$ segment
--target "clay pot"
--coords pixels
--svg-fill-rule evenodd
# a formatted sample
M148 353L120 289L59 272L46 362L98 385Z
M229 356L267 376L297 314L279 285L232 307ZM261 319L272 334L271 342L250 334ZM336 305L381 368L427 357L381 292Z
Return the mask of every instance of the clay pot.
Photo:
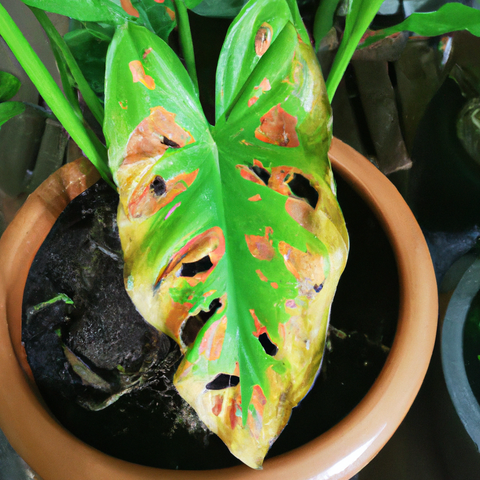
M337 425L304 446L267 460L262 471L254 471L245 466L205 471L173 471L140 466L110 457L83 443L59 425L45 407L29 377L21 342L21 308L23 291L29 268L34 256L55 220L67 203L99 177L86 159L67 165L53 175L32 194L0 240L0 426L15 449L44 480L88 480L221 479L237 480L241 479L270 480L281 478L296 479L349 479L371 460L393 434L410 408L424 378L432 353L437 323L437 291L434 273L427 247L420 229L402 197L387 179L362 156L338 140L334 140L330 153L334 169L360 196L376 215L389 240L396 259L400 280L400 308L396 335L390 353L378 378L363 400Z

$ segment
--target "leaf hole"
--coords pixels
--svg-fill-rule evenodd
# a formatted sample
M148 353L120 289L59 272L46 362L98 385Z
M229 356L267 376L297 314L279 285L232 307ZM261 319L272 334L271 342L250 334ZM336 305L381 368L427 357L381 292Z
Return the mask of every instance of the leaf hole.
M273 343L266 332L265 332L261 334L260 334L258 338L264 350L267 355L274 356L276 355L278 351L278 347Z
M160 196L164 194L166 191L166 183L164 179L160 176L157 175L151 183L150 188L156 196Z
M267 186L271 175L270 174L267 170L263 168L256 165L249 167L251 171L253 171L265 184Z
M180 271L179 276L184 277L193 277L199 273L205 272L209 270L213 267L213 263L212 263L210 258L208 254L207 256L203 257L197 261L189 263L183 263Z
M318 203L319 195L316 189L312 186L310 182L307 178L300 174L294 173L292 178L288 181L288 185L293 194L298 197L305 199L309 203L314 209Z
M221 373L221 374L217 375L213 380L206 385L206 390L222 390L227 388L234 387L238 385L240 380L238 376Z
M181 332L181 339L184 345L187 347L191 346L195 341L198 334L205 324L216 312L222 305L222 303L218 297L210 303L208 311L201 310L197 315L186 318L188 319L185 322Z
M172 140L164 136L162 142L164 144L172 148L180 148L180 145Z

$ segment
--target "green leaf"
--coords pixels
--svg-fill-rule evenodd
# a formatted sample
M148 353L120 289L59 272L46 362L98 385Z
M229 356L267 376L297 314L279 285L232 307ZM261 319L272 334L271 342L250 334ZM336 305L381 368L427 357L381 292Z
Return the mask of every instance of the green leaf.
M314 21L313 34L315 41L316 48L318 49L321 41L334 25L334 21L335 13L339 4L341 0L324 0L321 1L316 13Z
M217 122L214 128L208 125L190 77L168 45L144 29L128 23L117 30L107 56L106 120L104 129L109 149L109 162L120 196L118 223L125 262L125 286L136 307L148 322L173 338L185 354L175 376L175 385L181 395L191 404L208 427L222 438L234 455L252 467L259 468L268 449L288 421L293 407L305 396L314 381L322 358L331 301L346 260L348 239L343 218L335 197L335 187L327 154L331 138L331 113L321 72L311 45L303 40L304 27L297 29L299 14L295 3L285 0L250 0L229 30L220 58L217 73Z
M114 29L98 27L98 29L92 29L91 26L96 24L88 24L88 28L74 30L65 34L64 39L90 87L100 99L103 99L105 79L105 68L107 51L114 33Z
M76 0L23 0L25 4L43 10L63 15L79 21L103 23L113 25L122 25L126 20L145 26L162 38L166 40L176 24L173 0L165 0L161 2L154 0L84 0L80 2Z
M383 3L383 0L350 0L350 7L346 17L345 31L329 75L327 81L327 87L328 97L331 102L336 90L351 59L359 42Z
M17 93L21 86L21 82L13 75L7 72L0 71L0 102L3 102L9 100Z
M0 104L0 126L2 125L10 119L22 113L25 109L25 105L21 102L5 102Z
M395 33L403 31L410 31L422 36L436 36L455 31L466 30L472 34L480 37L480 10L469 7L459 3L449 3L444 5L438 10L433 12L413 13L402 22L400 24L375 32L362 43L361 48L366 47L379 40Z

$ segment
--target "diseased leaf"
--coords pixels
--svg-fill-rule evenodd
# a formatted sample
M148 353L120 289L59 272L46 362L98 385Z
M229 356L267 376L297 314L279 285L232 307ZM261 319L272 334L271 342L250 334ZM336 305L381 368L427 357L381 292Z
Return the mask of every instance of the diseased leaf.
M17 115L22 114L25 109L25 105L21 102L5 102L0 104L0 126L9 120Z
M0 102L3 102L9 100L17 93L21 86L21 82L13 75L7 72L0 71Z
M124 253L126 289L144 319L176 340L185 355L174 377L178 392L193 406L205 424L222 438L234 455L253 468L260 468L268 449L288 421L292 409L309 391L321 364L331 301L346 260L348 239L344 221L335 197L335 187L327 154L331 138L331 112L314 50L304 39L304 29L297 30L299 16L296 3L284 0L250 1L230 28L221 53L217 73L217 122L214 128L208 125L188 74L169 46L144 29L127 23L115 33L107 60L105 132L109 148L109 163L120 192L118 223Z
M360 45L361 48L366 47L379 40L395 33L403 31L410 31L422 36L436 36L455 31L466 30L472 34L480 37L480 10L469 7L459 3L447 3L438 10L433 12L413 13L399 24L385 29L374 32L369 36Z

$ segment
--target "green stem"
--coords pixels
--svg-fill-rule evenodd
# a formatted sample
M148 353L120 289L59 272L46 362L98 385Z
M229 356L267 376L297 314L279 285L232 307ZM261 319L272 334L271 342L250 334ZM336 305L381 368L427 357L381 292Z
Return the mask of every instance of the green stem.
M98 141L93 141L82 122L73 111L70 105L46 68L23 35L4 7L0 3L0 34L3 38L34 84L43 98L61 123L85 154L99 171L103 178L112 186L114 186L110 179L110 173L107 166L107 155L106 148Z
M343 39L337 52L328 77L326 81L326 87L329 100L331 103L340 82L356 49L356 42L352 41L348 42Z
M175 3L178 21L179 34L179 38L186 65L187 70L193 82L197 95L199 94L199 90L198 81L195 64L195 60L193 44L187 8L185 6L182 0L176 0Z
M89 85L65 41L55 28L45 12L34 7L30 8L45 31L52 44L60 51L77 85L78 89L82 95L86 104L100 125L103 125L104 117L104 110L98 98ZM67 89L67 85L64 85L64 89Z
M360 41L382 4L384 0L350 0L350 7L347 15L344 35L337 53L328 78L326 84L328 97L331 102L349 63Z

